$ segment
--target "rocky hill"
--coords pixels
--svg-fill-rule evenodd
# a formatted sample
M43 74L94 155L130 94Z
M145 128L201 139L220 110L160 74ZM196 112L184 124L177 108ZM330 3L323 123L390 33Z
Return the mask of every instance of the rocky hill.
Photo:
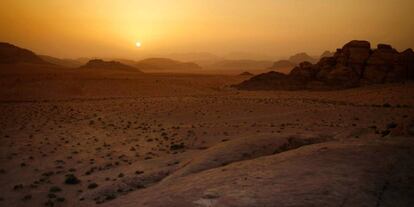
M44 64L49 64L43 60L33 52L29 50L18 47L14 45L8 43L0 42L0 64L6 64L23 63Z
M336 51L333 57L325 57L315 64L308 62L302 62L287 75L281 73L273 72L258 75L235 86L236 88L244 90L276 90L280 89L289 90L312 89L338 89L356 87L361 85L392 82L397 82L414 79L414 53L412 49L408 49L400 53L391 46L386 44L379 44L376 49L371 49L371 44L367 41L361 41L355 40L348 43Z
M117 70L130 71L137 72L141 72L141 71L134 67L126 65L116 61L106 61L99 59L94 59L92 60L91 60L86 64L80 67L80 68L89 69L100 69Z

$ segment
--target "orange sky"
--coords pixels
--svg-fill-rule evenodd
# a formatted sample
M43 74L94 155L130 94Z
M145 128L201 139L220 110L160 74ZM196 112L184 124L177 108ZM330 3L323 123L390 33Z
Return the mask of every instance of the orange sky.
M317 55L328 49L332 50L352 39L366 39L375 44L382 42L389 43L400 50L414 47L414 0L408 0L81 0L0 0L0 41L5 41L33 50L38 53L61 57L113 57L138 58L151 55L161 56L172 53L207 52L222 55L233 52L251 53L253 57L274 58L288 56L299 51ZM138 49L134 46L137 40L142 41L143 47Z

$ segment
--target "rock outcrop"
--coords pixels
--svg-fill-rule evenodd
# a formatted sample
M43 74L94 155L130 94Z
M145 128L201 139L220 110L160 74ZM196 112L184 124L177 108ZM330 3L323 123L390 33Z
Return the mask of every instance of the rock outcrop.
M408 49L400 53L391 46L384 44L379 44L376 49L371 49L371 44L367 41L354 40L344 45L341 49L337 49L336 53L331 57L323 57L316 65L309 62L303 62L293 69L288 75L278 74L277 75L273 72L259 75L234 86L239 89L250 90L274 90L283 89L287 90L306 89L339 89L355 87L362 85L383 83L390 82L397 82L414 79L414 50Z
M48 64L48 63L44 61L34 53L32 51L18 47L8 43L0 42L0 64L9 64L22 63L43 64Z

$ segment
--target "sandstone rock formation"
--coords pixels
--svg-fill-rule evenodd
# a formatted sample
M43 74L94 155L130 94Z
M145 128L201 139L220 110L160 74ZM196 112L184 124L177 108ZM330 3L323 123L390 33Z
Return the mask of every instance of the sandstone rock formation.
M367 41L354 40L346 44L340 49L337 50L333 57L323 57L318 63L314 64L307 62L303 62L296 67L287 75L273 73L261 74L234 87L239 89L250 90L270 90L285 89L289 90L306 89L337 89L355 87L362 85L392 82L397 82L414 79L414 52L410 49L405 50L404 52L400 53L389 45L383 44L379 44L376 49L371 49L371 44Z

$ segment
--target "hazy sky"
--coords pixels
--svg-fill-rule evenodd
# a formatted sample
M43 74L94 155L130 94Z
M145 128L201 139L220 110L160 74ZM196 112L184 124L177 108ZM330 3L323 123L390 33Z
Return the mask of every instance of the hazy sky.
M273 58L287 56L293 53L302 52L318 55L327 49L333 50L352 39L369 39L374 45L380 42L389 43L399 49L414 48L414 0L0 0L0 41L5 41L33 50L38 53L61 57L114 57L137 58L144 55L195 52L208 52L220 55L232 52L244 52L269 56ZM135 41L142 41L142 48L135 48Z

